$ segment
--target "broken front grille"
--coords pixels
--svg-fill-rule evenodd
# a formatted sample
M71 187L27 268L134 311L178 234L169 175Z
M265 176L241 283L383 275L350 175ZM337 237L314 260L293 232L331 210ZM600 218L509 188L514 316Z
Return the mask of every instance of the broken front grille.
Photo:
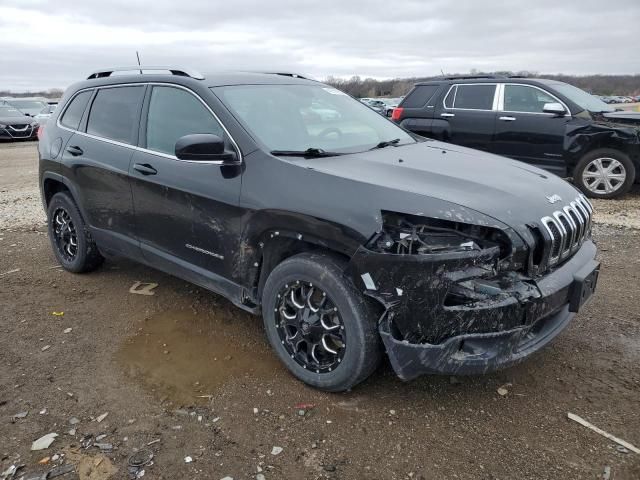
M547 266L553 266L565 260L576 252L590 233L592 219L593 209L590 203L583 194L581 195L572 202L548 216L542 218L541 222L550 238L550 245Z

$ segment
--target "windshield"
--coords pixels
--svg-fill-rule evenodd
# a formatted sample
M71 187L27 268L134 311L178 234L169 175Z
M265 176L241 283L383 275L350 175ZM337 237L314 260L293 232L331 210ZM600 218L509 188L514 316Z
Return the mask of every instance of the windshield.
M46 104L42 102L38 101L26 100L11 100L10 103L17 108L20 109L36 110L40 111L46 108Z
M2 106L0 106L0 117L20 117L25 118L24 114L18 110L12 107Z
M415 143L414 139L403 130L371 109L338 90L327 86L319 85L290 85L239 85L213 88L226 105L254 136L267 146L270 151L304 151L311 148L329 152L352 153L367 150L375 147L382 142L387 142L398 139L393 145Z
M612 112L616 110L605 103L599 98L571 85L563 83L557 83L552 86L557 92L565 96L570 100L578 105L582 108L591 112L597 113L602 112Z

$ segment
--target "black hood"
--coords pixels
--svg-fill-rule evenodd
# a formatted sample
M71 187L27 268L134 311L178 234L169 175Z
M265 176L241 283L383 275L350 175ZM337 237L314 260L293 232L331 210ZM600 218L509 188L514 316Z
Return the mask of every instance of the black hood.
M602 115L606 120L615 122L616 123L632 124L640 127L640 112L628 111L617 111L613 112L603 113Z
M507 226L524 233L527 224L535 223L577 198L581 194L571 184L554 175L524 163L479 151L435 141L427 141L411 145L386 148L359 154L295 161L298 165L313 169L317 173L332 175L353 182L352 192L371 208L452 220L470 223L491 224L502 227ZM551 203L549 197L556 202Z

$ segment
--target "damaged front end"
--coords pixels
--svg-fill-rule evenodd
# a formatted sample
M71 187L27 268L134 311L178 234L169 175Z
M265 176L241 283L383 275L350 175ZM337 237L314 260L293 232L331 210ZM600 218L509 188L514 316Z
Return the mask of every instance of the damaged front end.
M466 374L482 373L516 363L548 342L567 325L572 316L569 306L576 275L585 267L584 276L594 269L595 246L589 241L561 268L541 276L530 265L535 245L528 245L511 228L502 229L383 211L383 229L355 252L348 270L355 282L364 288L366 294L378 300L384 307L384 313L380 319L379 330L394 369L401 378L408 380L427 373Z

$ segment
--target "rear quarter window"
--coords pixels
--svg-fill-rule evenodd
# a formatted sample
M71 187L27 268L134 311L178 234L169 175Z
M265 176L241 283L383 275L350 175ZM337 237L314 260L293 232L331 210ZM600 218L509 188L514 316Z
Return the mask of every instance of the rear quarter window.
M92 89L88 91L84 91L76 95L71 101L64 113L61 119L61 124L74 130L77 130L89 100L93 92Z
M87 133L108 139L124 143L132 144L136 143L136 135L140 108L144 92L144 86L130 86L128 87L120 87L104 88L99 90L92 104L87 125Z
M402 108L417 108L424 107L427 103L433 96L437 92L440 87L439 85L419 85L414 88L407 96L402 103Z

